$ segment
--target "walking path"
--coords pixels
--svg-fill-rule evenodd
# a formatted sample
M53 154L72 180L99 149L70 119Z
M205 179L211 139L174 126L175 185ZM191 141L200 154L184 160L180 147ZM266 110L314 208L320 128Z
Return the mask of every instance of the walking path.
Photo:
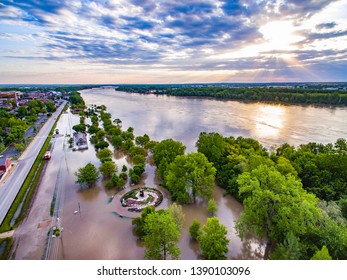
M14 233L14 230L12 230L7 232L1 233L0 234L0 239L12 237Z

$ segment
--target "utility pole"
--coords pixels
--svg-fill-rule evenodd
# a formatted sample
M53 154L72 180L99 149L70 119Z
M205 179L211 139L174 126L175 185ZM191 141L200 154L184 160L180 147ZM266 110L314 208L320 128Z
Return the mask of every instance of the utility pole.
M78 209L80 216L81 219L81 212L80 203L78 201L78 207L79 211Z

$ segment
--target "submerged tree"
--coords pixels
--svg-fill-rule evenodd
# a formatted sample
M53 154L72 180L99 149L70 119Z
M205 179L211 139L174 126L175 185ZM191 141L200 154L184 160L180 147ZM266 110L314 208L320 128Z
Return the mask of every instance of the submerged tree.
M190 227L189 228L190 236L191 234L192 239L197 240L198 240L200 233L200 222L196 219L194 219Z
M105 178L112 177L113 175L113 174L117 172L117 165L112 161L105 161L99 168L99 170Z
M163 177L166 169L168 165L169 164L175 160L176 156L181 155L183 155L186 148L182 143L178 141L174 141L173 139L165 139L155 145L153 151L154 149L153 159L158 169L158 174Z
M239 193L245 197L244 202L244 210L236 224L236 228L242 238L247 230L266 240L266 247L264 255L264 259L268 259L271 247L273 241L282 242L285 238L287 232L292 231L294 235L304 234L309 230L314 228L321 214L320 210L317 206L318 200L313 194L309 194L303 189L300 181L290 174L286 176L282 175L275 167L270 167L262 165L250 172L245 172L238 177L238 181L240 188Z
M181 205L174 203L170 205L168 209L169 213L175 218L176 222L180 228L181 229L183 229L185 219L185 215L184 213Z
M76 183L80 184L81 186L85 185L89 188L93 186L98 180L100 176L100 174L99 172L93 164L89 163L84 167L83 168L79 168L77 172L75 172L76 177L77 175L77 179Z
M225 255L228 251L228 247L229 241L227 237L227 230L225 226L220 223L218 217L211 217L213 218L208 218L206 224L202 228L198 238L201 250L204 257L209 260L220 260L227 259Z
M202 153L189 153L191 154L177 156L175 160L169 165L165 173L165 185L169 190L174 200L184 203L188 203L195 202L197 196L208 199L211 198L213 193L216 169L213 166Z
M172 259L178 259L180 255L180 250L178 246L179 239L180 235L180 227L177 223L174 217L167 211L159 211L148 214L145 219L145 223L143 229L146 234L144 237L145 248L146 246L145 255L146 259L153 259L166 260L170 255Z
M218 207L216 201L212 198L210 199L209 200L207 206L207 208L208 212L212 214L213 215L218 211Z

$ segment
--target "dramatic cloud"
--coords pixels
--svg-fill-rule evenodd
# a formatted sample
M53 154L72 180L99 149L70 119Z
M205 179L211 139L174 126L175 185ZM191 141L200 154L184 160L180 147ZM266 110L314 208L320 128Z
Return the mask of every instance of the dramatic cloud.
M189 73L195 70L201 74L201 81L206 81L206 77L216 77L210 73L218 73L219 80L208 80L207 82L221 81L223 72L226 78L239 79L243 81L248 77L250 82L262 79L270 72L275 81L277 73L280 79L325 80L346 79L346 58L347 24L343 19L347 9L346 1L312 0L307 1L291 0L273 0L269 1L257 0L176 0L107 0L103 1L77 0L25 0L5 1L0 4L0 57L6 70L2 70L0 82L4 83L16 81L16 68L22 79L26 66L28 72L39 77L45 71L45 76L54 75L54 67L59 68L61 82L72 82L71 69L82 71L76 83L91 81L115 83L120 82L136 82L128 78L138 75L150 82L167 82L178 79L175 75L181 71L180 82L191 82ZM307 73L317 71L311 75L293 74L293 70L305 68ZM318 71L318 65L329 64L331 72ZM66 70L66 81L62 78Z

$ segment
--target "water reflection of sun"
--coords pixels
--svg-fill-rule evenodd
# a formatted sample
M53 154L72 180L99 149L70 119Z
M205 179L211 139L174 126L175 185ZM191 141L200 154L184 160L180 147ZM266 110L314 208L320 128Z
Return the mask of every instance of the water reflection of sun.
M279 138L284 128L285 116L285 110L282 106L268 105L259 105L254 113L254 118L255 122L254 133L253 133L256 138Z

